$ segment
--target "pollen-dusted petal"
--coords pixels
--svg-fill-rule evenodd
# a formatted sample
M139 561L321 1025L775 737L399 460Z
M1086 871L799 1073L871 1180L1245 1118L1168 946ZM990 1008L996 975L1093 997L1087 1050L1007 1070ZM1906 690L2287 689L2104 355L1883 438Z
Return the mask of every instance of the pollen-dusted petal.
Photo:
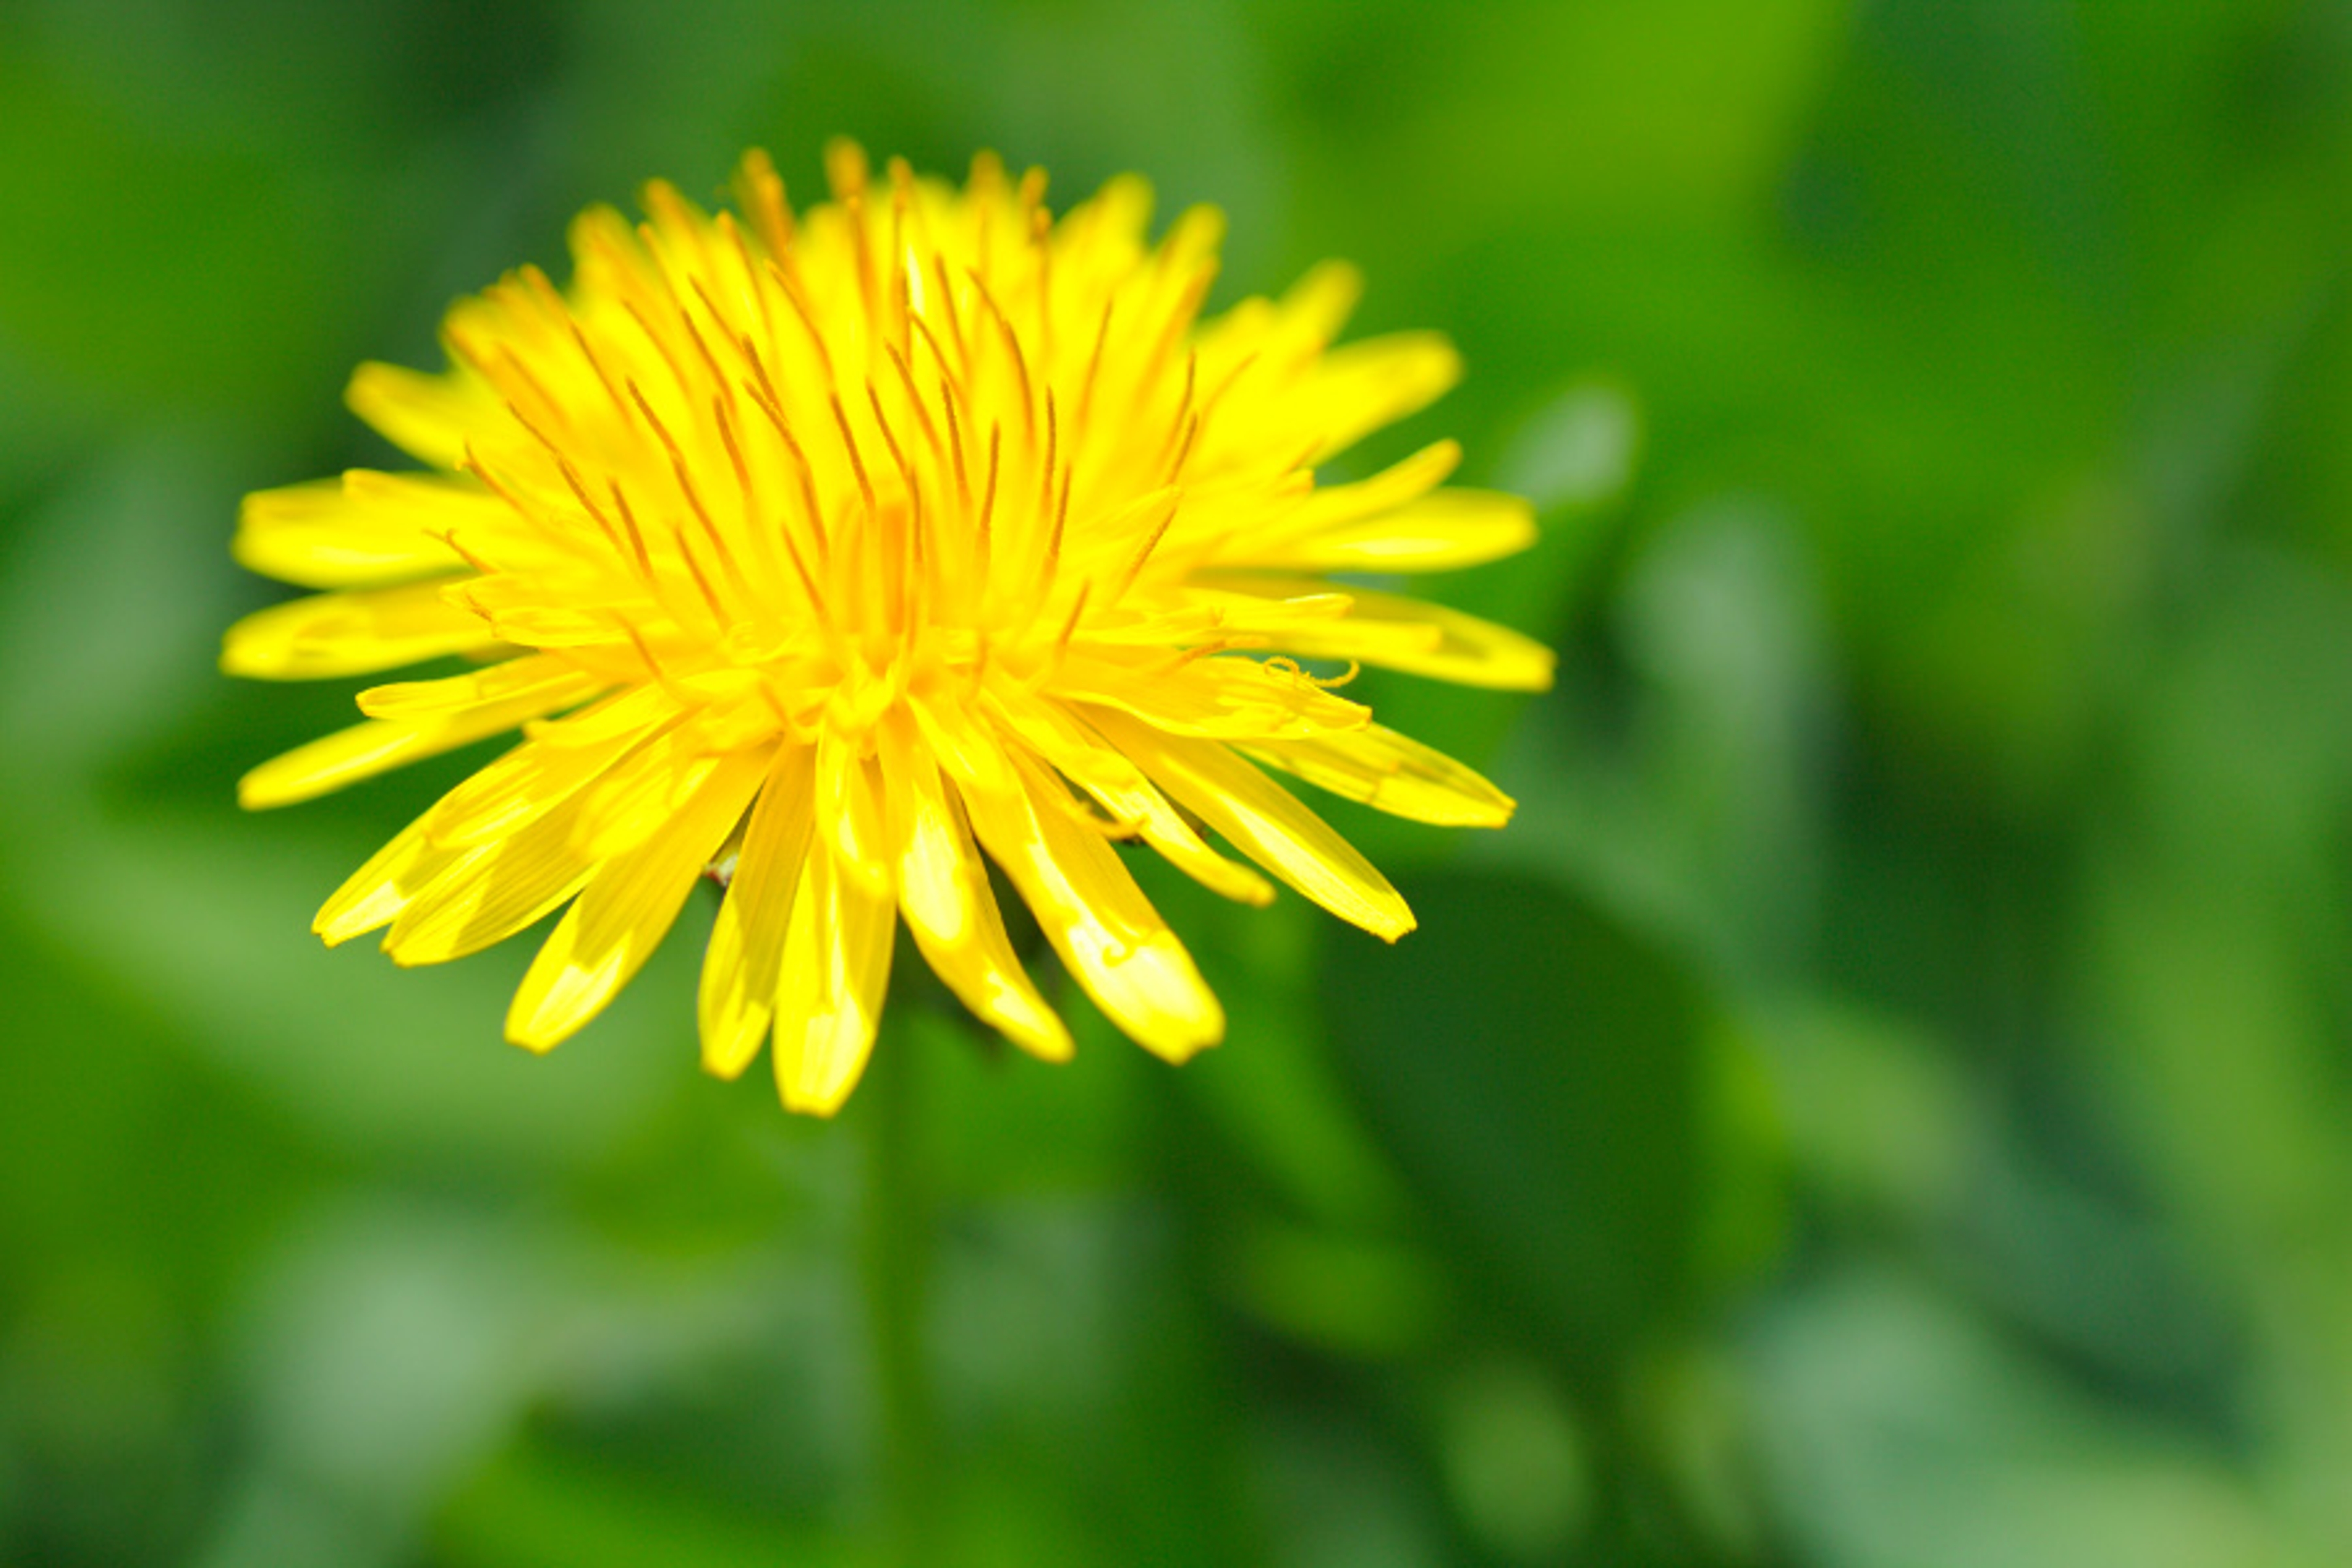
M1310 458L1317 461L1349 447L1364 436L1420 410L1450 390L1460 380L1463 366L1458 353L1442 334L1414 331L1394 333L1350 344L1328 353L1299 396L1315 413L1323 438Z
M1013 882L1074 976L1110 1019L1130 1037L1171 1061L1181 1061L1223 1038L1224 1015L1183 948L1150 905L1101 834L1079 822L1066 791L1032 764L1020 763L1021 791L1002 798L973 792L965 796L979 837Z
M1122 715L1102 711L1092 716L1099 728L1165 790L1259 865L1334 914L1391 942L1414 928L1414 920L1399 894L1369 861L1326 823L1248 762L1220 744L1158 732Z
M1472 489L1440 489L1390 512L1279 541L1254 552L1240 548L1229 552L1234 560L1268 567L1380 573L1442 571L1468 567L1514 554L1530 546L1538 537L1534 510L1527 501L1507 494Z
M449 654L494 652L500 645L479 617L444 599L438 582L394 587L313 595L253 613L234 625L225 637L220 666L228 674L263 679L304 679L376 672Z
M1259 907L1272 902L1275 891L1264 879L1212 849L1135 764L1061 705L994 693L991 700L1018 735L1055 768L1093 796L1118 821L1129 824L1148 844L1195 880L1227 898Z
M779 748L750 816L724 901L717 917L701 970L698 1001L698 1024L704 1068L729 1080L740 1075L755 1056L771 1026L789 925L811 844L814 753L808 746L788 743Z
M1516 804L1475 770L1412 739L1376 724L1345 734L1242 745L1244 754L1345 797L1397 816L1439 826L1499 827L1508 821Z
M1370 710L1325 691L1305 678L1248 658L1223 657L1194 660L1176 668L1073 657L1065 663L1049 689L1052 695L1065 700L1094 703L1123 710L1172 732L1215 739L1296 738L1330 731L1353 730L1370 721Z
M578 892L596 866L573 847L572 828L581 803L576 795L516 833L467 853L414 894L389 931L383 946L396 964L414 966L443 963L483 950L533 924Z
M370 586L457 571L466 563L445 540L450 534L504 526L509 522L504 505L478 483L462 479L352 470L341 478L254 492L242 504L231 552L248 570L314 589Z
M551 1048L586 1024L638 970L667 931L709 858L730 832L757 788L770 759L766 750L747 750L726 758L666 827L634 849L600 866L539 952L515 995L506 1024L509 1041L541 1052Z
M968 1008L1029 1052L1049 1061L1067 1059L1075 1047L1066 1028L1043 999L1014 952L962 806L903 721L884 726L880 753L901 910L925 960Z
M412 721L370 720L299 746L248 772L238 783L238 800L247 810L280 805L316 797L397 766L441 753L507 730L555 709L583 701L598 694L598 679L577 674L566 681L437 718Z
M437 376L377 362L361 364L346 388L346 402L352 411L396 446L436 468L454 471L463 460L468 437L511 423L494 390L470 371L459 369Z
M1430 602L1349 586L1344 591L1351 605L1345 617L1297 624L1271 608L1256 616L1239 612L1230 617L1236 626L1281 626L1277 634L1287 651L1305 657L1356 660L1364 664L1490 689L1533 691L1549 688L1557 658L1549 647L1505 626ZM1219 584L1238 593L1265 597L1270 606L1324 586L1307 579L1268 578L1234 579Z
M819 843L799 888L778 984L773 1057L782 1103L794 1111L830 1116L852 1091L870 1055L887 984L895 925L895 903L887 887L877 893Z

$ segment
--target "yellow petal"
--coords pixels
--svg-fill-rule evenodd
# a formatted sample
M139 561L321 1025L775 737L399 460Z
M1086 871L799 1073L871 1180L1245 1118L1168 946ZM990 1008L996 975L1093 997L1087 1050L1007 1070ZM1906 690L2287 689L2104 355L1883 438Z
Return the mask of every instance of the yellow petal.
M478 483L439 476L351 470L341 478L260 491L245 498L232 550L236 559L252 571L317 589L365 586L461 570L467 563L441 537L457 531L477 532L505 526L511 521L503 503Z
M596 696L599 681L583 674L562 683L436 719L414 721L371 720L298 747L248 772L238 783L239 803L249 810L281 805L318 796L389 769L440 753L515 727L530 718Z
M857 744L828 725L817 740L815 764L814 814L817 830L845 870L861 879L870 892L888 888L890 879L873 766L859 756Z
M1337 485L1318 485L1307 496L1283 531L1317 532L1379 517L1417 500L1443 482L1457 467L1463 455L1459 444L1449 438L1436 441L1381 472L1363 479Z
M1324 822L1255 767L1221 744L1160 733L1121 714L1102 711L1091 716L1099 729L1166 791L1255 862L1336 915L1391 942L1413 928L1414 921L1403 900L1375 868Z
M1274 890L1261 877L1213 850L1138 768L1061 705L1004 693L991 693L990 703L1015 732L1050 763L1097 799L1114 818L1129 824L1157 851L1203 886L1241 902L1261 907L1272 901Z
M677 700L658 686L646 685L615 693L609 699L557 720L546 720L525 726L531 740L552 748L599 748L618 738L643 739L680 717L683 711Z
M1410 738L1377 724L1346 734L1242 746L1244 754L1342 796L1399 816L1442 826L1501 826L1512 814L1515 803L1475 771Z
M589 859L610 859L666 831L683 804L699 790L719 764L722 754L706 745L691 729L680 726L652 736L631 751L587 788L572 830L574 846Z
M249 615L233 626L225 637L220 667L228 674L266 679L313 679L373 672L449 654L482 654L500 646L480 617L446 601L436 582L390 588L322 594L300 598Z
M1457 351L1441 335L1429 332L1399 332L1349 344L1327 353L1299 396L1323 437L1310 460L1318 461L1352 445L1357 439L1423 408L1452 388L1461 378L1462 365Z
M887 990L895 926L895 904L887 889L877 893L829 853L821 840L800 885L778 982L773 1056L781 1100L789 1110L829 1117L853 1090L872 1048Z
M1507 556L1529 547L1538 536L1533 509L1526 500L1507 494L1470 489L1441 489L1391 511L1370 518L1284 537L1253 552L1244 543L1224 552L1236 563L1292 569L1405 573L1459 569Z
M346 402L355 414L404 450L437 468L455 470L464 458L467 438L512 428L512 420L491 388L469 370L454 370L444 375L434 375L373 361L359 367L346 389Z
M593 746L562 747L530 740L473 773L442 797L428 815L428 832L436 845L462 846L487 842L509 835L597 779L645 740L639 734L623 733Z
M1159 728L1195 736L1229 739L1297 738L1328 731L1359 729L1370 720L1370 709L1335 696L1293 672L1285 672L1252 659L1234 657L1205 658L1170 670L1165 661L1126 663L1074 656L1066 660L1049 686L1049 694L1060 700L1100 704L1129 712Z
M1096 830L1078 822L1066 791L1039 769L1015 758L1023 788L1002 798L973 792L964 796L980 839L1014 883L1073 975L1109 1018L1130 1037L1171 1061L1181 1061L1223 1037L1224 1016L1185 951L1137 887L1111 847Z
M1074 1049L1067 1029L1043 999L1015 954L960 800L950 794L935 761L919 747L909 725L902 721L885 725L880 750L890 841L897 865L900 909L925 960L971 1011L1033 1054L1048 1060L1067 1060Z
M580 807L576 795L504 839L467 853L411 897L385 938L384 950L397 964L412 966L446 962L483 950L531 925L578 892L596 866L572 847L572 820Z
M489 703L568 686L583 673L574 666L551 655L518 657L483 668L440 679L394 683L363 689L355 701L362 711L372 718L415 721L439 719Z
M429 810L379 849L331 895L314 918L312 930L331 947L393 921L422 887L465 857L466 850L442 847L431 842L427 831L432 814Z
M1363 281L1360 270L1349 261L1328 260L1316 264L1286 290L1276 310L1283 330L1318 346L1330 342L1342 329L1362 296Z
M1228 618L1238 628L1267 630L1286 651L1301 657L1346 659L1481 689L1540 691L1550 687L1556 660L1551 649L1507 627L1441 605L1412 598L1347 586L1349 608L1345 617L1302 621L1278 606L1294 596L1327 592L1330 585L1307 580L1268 577L1221 579L1217 585L1239 595L1263 595L1268 607L1255 616L1237 608Z
M598 868L534 959L514 998L507 1021L508 1039L532 1050L549 1050L589 1022L639 969L669 928L697 879L748 805L770 759L766 750L750 750L727 757L662 831Z
M549 584L539 576L503 572L464 579L449 587L451 601L503 640L533 647L568 647L625 643L624 626L644 626L657 618L657 613L638 587L616 580L593 582L568 589L560 603L551 600Z
M813 752L806 746L787 743L780 748L752 808L724 903L718 916L702 966L698 1002L698 1022L705 1069L731 1080L753 1058L771 1025L789 924L810 847L812 819Z
M966 701L961 695L941 700L919 697L909 703L921 739L949 775L967 788L992 795L1009 795L1019 787L1003 747L985 726L965 722Z

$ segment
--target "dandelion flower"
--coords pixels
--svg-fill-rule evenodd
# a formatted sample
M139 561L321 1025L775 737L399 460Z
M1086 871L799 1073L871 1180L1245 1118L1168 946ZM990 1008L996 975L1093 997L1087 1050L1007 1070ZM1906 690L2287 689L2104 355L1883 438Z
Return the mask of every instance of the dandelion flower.
M500 733L521 736L393 838L324 904L314 928L331 944L381 928L395 963L435 963L484 949L564 908L512 1000L509 1038L544 1051L587 1024L638 970L706 873L727 886L700 973L699 1037L707 1068L736 1076L769 1040L784 1103L826 1114L850 1093L873 1043L900 919L928 963L975 1015L1039 1058L1066 1058L1072 1041L1009 941L988 864L1019 894L1076 983L1125 1034L1172 1061L1220 1038L1222 1009L1115 847L1137 839L1222 895L1264 904L1276 881L1391 941L1413 923L1391 885L1268 771L1425 823L1499 826L1512 803L1471 770L1387 728L1308 668L1373 665L1475 686L1536 689L1549 680L1548 650L1496 625L1325 575L1454 568L1515 552L1534 538L1529 509L1510 496L1440 487L1459 452L1442 441L1366 479L1318 485L1315 465L1444 392L1459 365L1443 339L1410 332L1332 347L1358 284L1341 266L1204 320L1221 219L1194 208L1151 244L1145 184L1122 177L1056 220L1037 172L1015 181L983 155L961 190L892 163L880 180L845 142L828 151L829 200L796 216L764 154L742 160L733 213L705 214L666 184L647 187L642 225L600 206L575 220L568 288L527 267L450 310L444 374L365 364L349 386L351 407L425 468L346 475L248 497L234 548L250 569L320 592L249 616L226 634L224 668L265 679L349 677L454 658L457 668L361 691L362 722L261 764L240 783L246 806L284 805Z

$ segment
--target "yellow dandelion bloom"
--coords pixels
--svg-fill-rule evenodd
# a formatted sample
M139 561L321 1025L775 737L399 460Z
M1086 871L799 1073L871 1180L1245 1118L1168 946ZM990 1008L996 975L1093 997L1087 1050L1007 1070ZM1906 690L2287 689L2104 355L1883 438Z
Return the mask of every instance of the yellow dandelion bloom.
M701 973L698 1031L709 1070L740 1074L768 1037L785 1104L825 1114L850 1093L873 1043L899 919L942 981L979 1016L1040 1058L1066 1058L1072 1041L1009 942L986 862L1017 890L1075 980L1128 1036L1176 1061L1221 1037L1222 1009L1113 847L1139 839L1222 895L1263 904L1276 878L1350 922L1393 941L1413 919L1383 877L1266 770L1425 823L1499 826L1512 803L1471 770L1381 726L1295 658L1380 666L1482 687L1540 689L1552 667L1542 646L1471 616L1324 576L1463 567L1526 547L1534 524L1518 499L1441 486L1459 452L1442 441L1366 479L1318 485L1315 465L1444 392L1460 367L1443 339L1412 332L1332 347L1358 284L1340 266L1204 321L1221 219L1194 208L1150 244L1146 185L1124 177L1055 220L1036 172L1016 182L983 155L961 190L836 144L827 155L832 199L796 216L764 154L742 160L733 213L707 214L656 183L639 226L600 207L575 221L568 289L527 268L450 310L444 374L365 364L349 387L353 410L425 466L415 473L357 472L248 497L234 549L250 569L320 592L248 616L226 636L225 669L266 679L356 676L455 655L463 670L362 690L362 721L256 767L239 786L246 806L278 806L518 728L522 737L394 837L324 904L314 927L330 944L383 927L396 963L432 963L482 950L567 905L512 1000L509 1037L543 1051L586 1025L643 964L706 872L727 882Z

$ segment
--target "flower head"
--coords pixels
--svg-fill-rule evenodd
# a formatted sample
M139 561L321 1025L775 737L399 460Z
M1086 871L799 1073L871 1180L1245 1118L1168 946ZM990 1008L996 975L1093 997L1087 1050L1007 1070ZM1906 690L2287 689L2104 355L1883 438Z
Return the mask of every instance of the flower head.
M1263 904L1275 877L1348 921L1393 940L1412 918L1381 875L1265 770L1423 822L1498 826L1511 803L1472 771L1384 728L1293 656L1509 689L1547 683L1549 652L1511 632L1428 604L1324 581L1325 572L1409 572L1486 562L1531 542L1530 512L1512 497L1438 487L1458 458L1444 441L1356 483L1318 485L1315 464L1444 392L1459 367L1443 340L1406 333L1332 348L1357 282L1339 266L1203 321L1221 220L1195 208L1150 244L1145 185L1120 178L1056 221L1037 173L1014 182L984 155L961 191L836 143L827 156L832 199L795 216L764 154L742 161L734 213L710 216L656 183L641 226L598 207L575 221L567 289L528 268L451 309L445 374L363 365L349 402L425 470L361 472L249 497L235 547L248 567L321 592L249 616L226 635L224 668L260 678L350 677L455 656L466 668L362 690L363 721L260 765L240 784L247 806L281 805L518 727L523 736L394 837L326 902L314 926L332 944L389 924L384 949L404 965L478 952L568 904L513 998L509 1037L544 1050L584 1026L636 972L706 871L728 884L702 969L698 1020L706 1066L736 1075L769 1037L785 1103L825 1113L853 1088L874 1038L898 923L972 1012L1039 1057L1064 1058L1072 1043L1009 942L985 860L1015 889L1076 980L1126 1034L1172 1060L1218 1040L1223 1016L1183 948L1137 888L1113 841L1138 839L1221 894Z

